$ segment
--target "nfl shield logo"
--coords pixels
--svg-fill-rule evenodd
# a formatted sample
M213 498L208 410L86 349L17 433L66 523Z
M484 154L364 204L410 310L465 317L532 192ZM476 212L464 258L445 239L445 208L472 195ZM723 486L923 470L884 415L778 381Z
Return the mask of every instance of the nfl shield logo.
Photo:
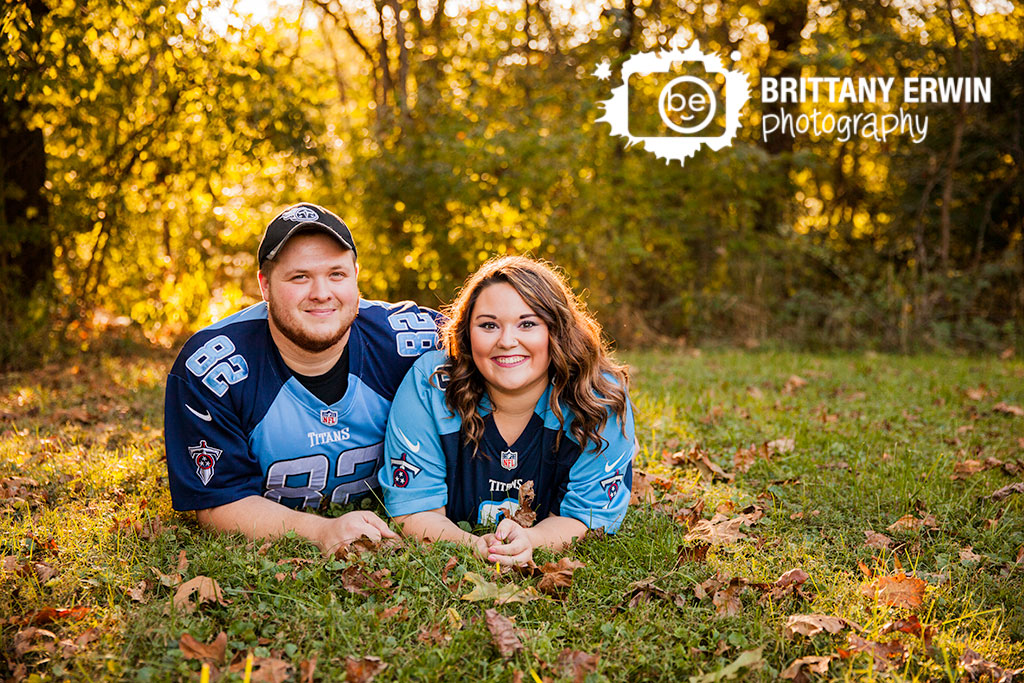
M338 412L331 409L324 409L326 410L321 410L320 417L322 423L327 426L335 426L338 421Z
M501 460L501 466L507 470L514 470L518 465L518 453L510 450L500 452Z

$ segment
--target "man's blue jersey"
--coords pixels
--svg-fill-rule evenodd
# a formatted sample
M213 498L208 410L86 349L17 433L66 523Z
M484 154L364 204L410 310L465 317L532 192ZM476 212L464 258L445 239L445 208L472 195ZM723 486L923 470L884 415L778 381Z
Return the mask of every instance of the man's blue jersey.
M348 390L339 401L329 406L308 391L292 374L271 338L266 303L257 304L198 332L184 345L169 375L165 400L165 437L170 490L175 510L207 509L257 494L292 507L317 507L326 501L343 503L376 487L376 475L382 460L385 424L396 389L416 357L436 347L436 312L407 302L396 304L362 300L348 340L349 370Z
M485 427L476 456L471 445L461 438L461 419L448 410L444 402L445 393L434 371L448 361L443 350L425 354L415 363L398 390L391 410L385 442L384 465L378 474L387 511L392 517L444 507L447 518L479 525L500 522L502 507L512 512L518 509L519 487L532 480L536 497L533 506L539 520L553 514L577 519L591 528L603 527L609 532L617 531L628 506L632 476L632 463L636 448L632 410L628 400L624 423L610 413L601 435L606 445L602 449L591 443L585 452L568 431L573 415L566 405L561 408L566 421L563 430L550 406L550 385L538 402L529 423L514 443L507 444L496 427L486 396L480 408ZM554 444L562 431L557 451Z

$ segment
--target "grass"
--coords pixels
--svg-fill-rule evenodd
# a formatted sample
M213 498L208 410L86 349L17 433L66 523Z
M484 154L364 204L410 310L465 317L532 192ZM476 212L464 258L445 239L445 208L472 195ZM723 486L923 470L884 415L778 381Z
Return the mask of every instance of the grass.
M0 598L1 673L5 678L170 680L197 679L200 663L186 658L178 643L185 632L208 644L221 630L227 634L227 661L251 653L286 660L299 681L301 663L316 658L316 679L343 680L347 657L379 656L388 666L377 680L574 680L574 670L559 659L566 649L600 656L585 680L685 680L722 670L747 650L762 648L763 668L740 671L737 680L774 680L798 656L837 654L824 678L839 680L960 680L965 647L1006 668L1024 667L1024 563L1016 562L1024 540L1024 495L994 502L984 497L1019 478L996 468L952 481L955 463L992 457L1011 463L1024 458L1024 418L993 409L996 404L1024 405L1024 363L987 358L719 351L702 354L658 352L629 354L643 470L673 482L657 502L634 506L618 536L583 540L569 554L584 563L563 598L502 605L461 600L469 586L450 591L441 575L450 556L458 558L449 583L471 570L500 583L537 584L516 574L501 576L454 545L412 545L326 561L298 538L265 545L200 531L192 517L171 512L162 459L162 396L169 356L90 356L71 366L0 377ZM687 531L670 513L703 498L706 519L718 508L731 517L755 502L766 511L742 542L712 547L703 561L676 561ZM877 672L869 654L850 651L847 632L789 639L782 632L790 614L832 614L858 622L866 640L901 639L908 654ZM807 571L809 599L793 596L763 600L755 587L741 592L739 614L719 617L711 598L697 599L693 587L716 576L768 583L795 566ZM151 568L173 574L183 550L188 561L182 577L212 576L222 587L226 604L205 604L192 613L172 608L173 588L160 584ZM882 606L860 592L868 580L860 568L892 576L898 567L928 583L917 609ZM666 465L665 456L698 442L734 480L704 484L696 470ZM514 620L525 648L508 660L498 654L484 619L489 607ZM736 448L780 438L794 438L794 450L756 461L745 474L732 466ZM391 585L362 596L345 590L345 570L366 574L387 569ZM918 635L881 635L883 624L913 614L934 631L929 652ZM888 526L905 514L935 516L935 527L891 532ZM653 578L663 594L630 607L631 583ZM32 625L41 609L88 607L81 616ZM889 549L865 547L865 529L891 536ZM808 383L787 391L792 374Z

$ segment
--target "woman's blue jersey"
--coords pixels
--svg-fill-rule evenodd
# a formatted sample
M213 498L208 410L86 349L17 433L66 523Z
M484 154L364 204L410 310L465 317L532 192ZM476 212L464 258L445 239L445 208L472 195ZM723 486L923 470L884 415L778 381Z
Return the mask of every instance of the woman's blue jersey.
M436 347L436 312L407 302L396 304L362 300L348 340L349 380L347 391L338 402L328 406L302 386L284 362L271 337L265 302L251 307L197 332L181 350L168 379L165 403L165 435L168 473L173 505L176 510L207 509L257 494L295 508L318 506L326 502L346 502L376 486L376 475L382 461L386 419L397 387L416 357Z
M602 449L592 444L584 451L568 431L573 415L566 405L561 408L567 422L562 430L550 405L550 385L540 399L528 424L515 443L507 444L496 428L488 403L481 405L485 428L476 457L471 445L461 440L461 420L447 409L444 400L445 393L433 371L448 362L444 351L435 351L420 357L399 388L392 406L385 442L384 464L378 476L388 514L398 516L444 507L448 518L477 525L499 522L503 509L514 512L518 507L519 488L527 481L533 481L536 498L533 505L538 521L552 514L575 518L591 528L601 527L612 533L619 528L629 502L635 442L633 416L628 400L624 422L610 414L601 434L606 446Z

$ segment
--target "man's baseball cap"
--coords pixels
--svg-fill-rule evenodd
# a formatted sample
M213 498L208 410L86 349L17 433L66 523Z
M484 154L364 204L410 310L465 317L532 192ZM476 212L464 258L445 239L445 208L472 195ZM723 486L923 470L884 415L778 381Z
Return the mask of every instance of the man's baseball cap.
M301 231L316 230L325 232L333 237L344 247L353 251L354 259L356 255L353 237L348 227L342 219L325 208L309 203L301 203L291 206L283 211L270 222L261 241L258 252L258 261L261 266L266 260L273 260L291 237Z

